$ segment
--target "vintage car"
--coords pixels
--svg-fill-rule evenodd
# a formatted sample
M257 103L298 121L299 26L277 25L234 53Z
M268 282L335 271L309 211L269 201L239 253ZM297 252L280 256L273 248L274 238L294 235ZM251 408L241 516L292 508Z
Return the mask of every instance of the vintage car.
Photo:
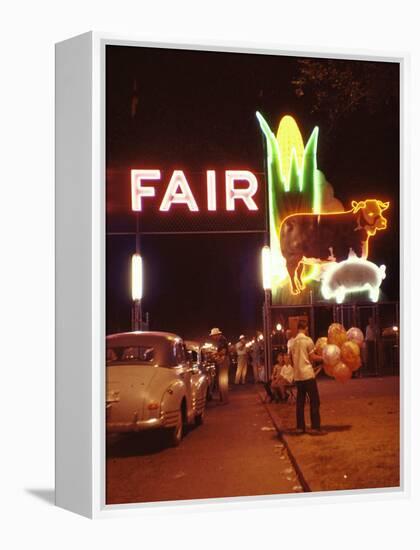
M215 362L212 358L212 354L208 353L210 344L202 345L196 341L186 340L185 342L187 350L193 364L197 366L205 375L207 379L207 400L210 401L216 388L216 367Z
M106 407L106 427L108 433L139 432L152 429L163 428L171 445L178 445L182 439L185 426L189 424L201 424L204 418L207 392L207 377L190 359L183 341L178 335L162 332L130 332L110 335L106 338L106 382L107 386Z

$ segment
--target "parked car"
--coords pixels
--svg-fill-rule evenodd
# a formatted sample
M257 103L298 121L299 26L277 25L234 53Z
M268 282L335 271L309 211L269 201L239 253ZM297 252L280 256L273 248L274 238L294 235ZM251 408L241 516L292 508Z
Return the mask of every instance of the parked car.
M211 400L213 396L213 392L216 387L216 365L211 354L207 353L208 345L203 347L200 343L196 341L186 340L185 343L189 354L193 364L197 366L205 375L207 379L207 401Z
M190 424L200 425L204 419L207 390L207 377L189 358L183 341L178 335L162 332L131 332L109 335L106 339L106 381L107 385L106 408L106 427L108 433L140 432L144 430L164 428L172 445L178 445L182 439L185 427Z

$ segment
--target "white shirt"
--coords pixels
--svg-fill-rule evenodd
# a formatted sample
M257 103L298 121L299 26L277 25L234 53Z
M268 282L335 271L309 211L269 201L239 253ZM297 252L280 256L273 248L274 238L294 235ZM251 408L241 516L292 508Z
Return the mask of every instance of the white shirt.
M374 341L376 338L375 329L369 325L366 328L366 334L365 339L368 341Z
M247 351L246 345L240 341L236 344L236 351L239 357L241 355L246 355Z
M292 366L290 365L283 365L280 372L280 375L287 380L289 384L292 384L294 379L294 370Z
M289 355L291 354L291 350L294 340L293 336L292 338L290 338L287 342L287 351Z
M313 340L300 331L294 339L291 349L291 355L293 360L294 374L294 381L303 381L315 378L314 370L311 362L309 358L311 352L313 352L315 347Z

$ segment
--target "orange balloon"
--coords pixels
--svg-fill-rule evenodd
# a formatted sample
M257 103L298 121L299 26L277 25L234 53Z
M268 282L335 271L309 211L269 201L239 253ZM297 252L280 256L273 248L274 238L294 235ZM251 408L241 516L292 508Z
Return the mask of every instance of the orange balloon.
M351 341L347 341L342 344L341 351L341 356L344 363L354 363L360 356L360 349L356 342Z
M351 370L347 365L342 362L339 362L334 368L334 375L335 379L342 383L343 383L350 379L352 375L352 371Z
M342 344L347 341L348 337L344 326L338 323L334 323L329 326L328 332L328 344L334 344L341 348Z
M329 366L331 365L324 364L323 367L325 373L330 377L334 378L334 367Z
M358 370L361 366L361 361L360 357L358 357L352 362L346 361L345 364L353 371L354 371Z

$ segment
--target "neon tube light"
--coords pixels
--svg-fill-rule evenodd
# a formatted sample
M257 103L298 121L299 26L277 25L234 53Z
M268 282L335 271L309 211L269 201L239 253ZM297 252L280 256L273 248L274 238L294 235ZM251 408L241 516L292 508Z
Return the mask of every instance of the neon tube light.
M142 258L139 254L135 254L132 256L131 269L131 277L132 297L133 301L138 301L142 299L143 291L143 271Z

